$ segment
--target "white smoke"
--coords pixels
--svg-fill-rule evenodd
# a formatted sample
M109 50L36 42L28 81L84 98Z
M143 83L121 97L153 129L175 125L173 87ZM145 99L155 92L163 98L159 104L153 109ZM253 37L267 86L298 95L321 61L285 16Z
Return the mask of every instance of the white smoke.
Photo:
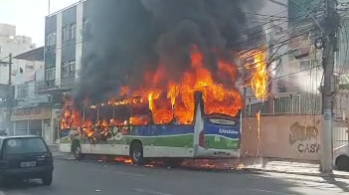
M303 92L307 93L316 94L320 92L319 90L323 79L323 70L315 68L309 70L300 72L294 75L291 80L292 84L296 86L297 88Z
M281 68L281 70L277 70L273 75L273 83L275 83L276 89L274 86L274 92L280 93L278 86L282 83L282 85L286 87L286 93L300 93L317 94L321 91L319 91L321 84L323 80L323 70L319 68L308 68L304 70L301 70L297 67L292 67L289 63L287 68L285 67Z

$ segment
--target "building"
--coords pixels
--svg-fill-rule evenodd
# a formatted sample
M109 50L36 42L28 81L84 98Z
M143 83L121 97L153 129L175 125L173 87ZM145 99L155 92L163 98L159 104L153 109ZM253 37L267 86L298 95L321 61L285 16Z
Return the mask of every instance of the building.
M46 85L43 89L43 91L53 91L56 89L64 89L69 90L77 77L77 73L81 66L81 59L83 51L83 39L82 34L84 26L86 23L86 10L88 6L88 1L79 1L79 2L64 9L50 15L46 16L46 24L45 35L46 39L45 44L45 75Z
M37 114L36 119L40 118L41 124L41 131L43 135L48 143L55 143L58 138L59 123L61 118L62 98L64 93L71 90L78 76L77 72L78 72L81 66L81 60L83 52L83 46L84 42L82 34L83 30L86 26L88 5L89 5L88 1L79 1L79 2L49 15L45 19L45 35L44 58L43 79L35 79L35 92L37 98L40 94L41 101L45 100L45 104L41 102L41 106L36 106L41 108L41 114ZM28 123L33 124L24 118L24 122L17 122L17 130L20 126L22 133L30 133L33 131L41 132L30 127L25 128ZM33 122L37 124L36 128L40 129L39 122ZM30 111L36 113L37 107L34 110ZM26 118L30 118L30 116L26 116Z
M44 54L44 46L13 57L12 72L12 84L14 87L14 101L10 118L11 126L7 133L10 135L25 135L30 134L43 136L47 143L52 144L58 139L56 132L58 131L58 126L59 122L55 120L60 113L53 107L51 95L47 94L42 94L37 90L40 85L45 79ZM1 117L2 123L6 118ZM2 109L7 108L3 104ZM4 122L0 125L4 126Z
M313 19L311 18L318 18L323 17L325 4L325 1L317 0L311 0L313 1L305 0L288 0L288 8L289 6L288 13L288 17L290 20L289 24L292 25L296 24L302 21L302 23L306 17L308 19L305 21L309 21Z
M20 36L16 34L16 26L11 25L7 24L0 24L0 61L4 61L8 60L8 57L11 52L13 56L15 56L35 48L35 46L32 42L31 38L29 37L24 36ZM8 82L8 66L1 66L0 69L0 83L3 84L7 84Z

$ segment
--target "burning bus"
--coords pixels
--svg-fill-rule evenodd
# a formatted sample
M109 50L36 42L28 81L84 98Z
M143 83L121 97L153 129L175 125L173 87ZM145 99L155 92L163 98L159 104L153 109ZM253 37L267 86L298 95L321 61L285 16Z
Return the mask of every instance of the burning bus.
M81 160L85 154L99 154L117 156L129 156L134 164L144 164L147 159L157 158L174 159L178 162L188 158L235 158L240 156L240 148L242 111L244 102L241 90L242 86L234 86L226 87L222 84L214 81L213 73L204 68L202 54L194 48L190 56L191 69L183 73L180 81L168 81L165 88L153 87L164 83L164 79L169 79L166 75L167 71L160 66L156 71L145 75L145 84L137 89L132 90L126 86L122 87L115 98L110 98L107 102L91 105L86 101L82 106L78 106L70 97L66 98L61 122L60 141L60 150L64 152L72 152L77 160ZM248 52L254 61L248 67L255 66L250 77L251 87L256 92L256 96L265 96L267 81L266 61L264 52ZM217 74L236 83L238 69L236 65L229 64L229 62L219 60Z

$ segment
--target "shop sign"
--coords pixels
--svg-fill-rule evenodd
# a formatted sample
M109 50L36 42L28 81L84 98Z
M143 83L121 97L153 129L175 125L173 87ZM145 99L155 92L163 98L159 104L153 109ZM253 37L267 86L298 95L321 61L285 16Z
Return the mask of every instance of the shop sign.
M51 118L51 113L49 109L45 108L33 107L35 108L30 108L14 109L12 112L11 120L13 121L26 120L34 120L47 119Z

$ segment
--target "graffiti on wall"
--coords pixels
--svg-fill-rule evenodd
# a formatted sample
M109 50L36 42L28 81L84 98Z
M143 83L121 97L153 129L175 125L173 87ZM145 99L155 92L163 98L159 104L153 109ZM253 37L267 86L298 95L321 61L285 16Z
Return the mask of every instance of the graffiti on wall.
M319 136L319 131L317 126L320 124L320 120L319 120L315 122L315 124L310 125L306 124L302 125L298 122L293 123L290 127L289 138L289 144L292 146L296 146L298 152L302 154L306 153L310 153L314 154L319 152L320 148L320 143L319 145L320 140L318 140Z

